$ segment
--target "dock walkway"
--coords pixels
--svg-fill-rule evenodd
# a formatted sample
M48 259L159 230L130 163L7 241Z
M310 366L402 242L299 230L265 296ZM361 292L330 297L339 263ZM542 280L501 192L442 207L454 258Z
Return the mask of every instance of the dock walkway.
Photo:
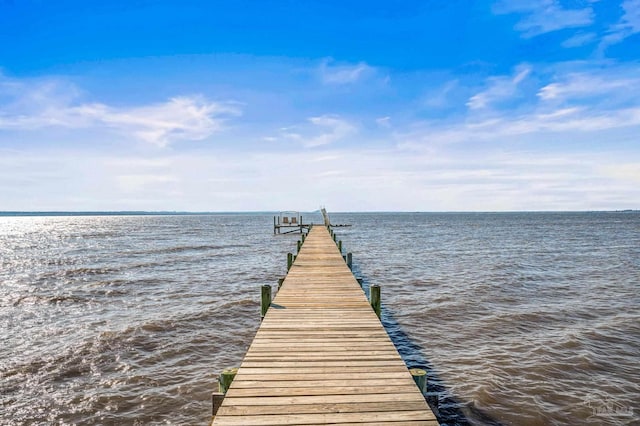
M439 425L413 379L326 228L316 225L311 230L264 319L213 421L213 425L313 425L328 424L351 425Z

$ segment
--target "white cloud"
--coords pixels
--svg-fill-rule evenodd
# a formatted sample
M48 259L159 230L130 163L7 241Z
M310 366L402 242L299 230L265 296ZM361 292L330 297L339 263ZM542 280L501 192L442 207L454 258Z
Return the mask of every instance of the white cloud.
M399 135L400 146L409 149L423 150L433 145L447 145L459 143L490 142L496 144L504 144L508 145L516 143L523 137L529 136L544 143L548 140L550 134L556 134L557 138L568 139L578 138L584 140L596 132L623 129L632 129L640 126L640 107L636 107L606 111L594 110L583 107L571 107L542 112L534 112L517 116L505 115L501 117L478 121L470 120L453 124L443 127L434 123L428 123L421 128L405 135Z
M563 42L562 46L566 48L580 47L593 42L597 39L597 34L590 32L585 33L580 33L576 34Z
M320 78L323 83L329 85L341 85L354 83L374 74L375 69L363 62L360 62L354 65L352 64L342 65L334 64L332 60L328 59L322 62L319 69Z
M464 153L442 150L436 154L390 149L389 150L359 149L328 150L321 162L316 151L196 153L180 154L168 151L153 164L141 170L137 167L148 159L135 157L101 158L88 153L69 155L63 152L42 153L38 156L29 153L0 155L0 184L4 208L12 210L184 210L197 211L236 210L240 211L290 208L314 211L321 202L334 211L384 210L429 211L456 210L484 211L499 210L572 210L639 208L640 188L637 184L639 159L620 161L620 157L604 157L598 154L535 153L524 150L500 152L487 149ZM24 193L36 193L38 197L26 198ZM24 182L11 181L19 174ZM50 179L42 179L44 171Z
M624 163L622 164L611 164L605 165L600 168L601 173L606 176L619 180L627 182L636 184L640 184L640 163Z
M540 89L537 95L542 101L557 101L561 102L574 101L580 101L588 99L598 99L600 103L593 106L610 105L625 101L630 101L637 103L637 94L640 90L640 77L637 69L633 68L628 69L620 67L619 69L606 69L602 71L572 72L558 76L553 83L548 84Z
M449 107L454 102L453 97L453 93L459 86L459 81L454 79L446 82L444 85L430 90L422 97L422 104L431 109L439 109Z
M521 20L516 24L515 29L522 33L522 37L527 38L531 38L546 33L568 28L584 27L592 24L594 20L594 14L592 8L588 7L577 9L568 9L563 7L558 0L502 0L494 4L493 11L497 14L512 14L516 13L522 15Z
M389 116L383 116L385 117L380 117L375 120L377 125L382 128L390 128L391 126L391 117Z
M172 184L179 183L179 179L175 176L144 174L132 174L128 175L120 175L115 177L122 192L127 193L139 193L143 191L148 191L155 188L161 187L163 191L167 191L167 185Z
M26 131L49 127L59 127L73 129L88 128L95 129L108 128L126 136L134 137L154 145L163 146L179 140L201 140L222 129L224 123L228 117L241 114L236 106L226 103L213 102L202 96L184 96L172 98L165 102L135 107L113 107L100 103L90 103L82 102L80 92L75 86L61 80L27 81L12 80L0 75L0 129L8 129Z
M521 65L517 67L513 76L489 77L487 85L487 89L473 96L468 100L467 105L470 109L479 109L488 107L490 104L511 98L517 94L518 85L531 73L531 67L525 65Z
M626 38L640 32L640 0L624 0L621 5L623 13L618 23L615 24L610 27L607 35L603 38L599 47L600 54L609 46L621 42Z
M282 129L283 133L286 138L301 142L306 147L316 147L331 144L347 137L353 135L357 132L357 127L346 120L334 115L322 115L308 118L308 122L314 126L309 127L307 126L297 126L293 128L288 128Z

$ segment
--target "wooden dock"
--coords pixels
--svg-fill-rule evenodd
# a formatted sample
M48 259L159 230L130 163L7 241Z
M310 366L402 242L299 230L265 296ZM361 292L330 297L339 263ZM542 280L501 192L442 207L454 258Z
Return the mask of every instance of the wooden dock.
M316 425L327 424L352 425L438 425L436 419L363 292L326 227L314 226L310 231L266 315L213 421L213 425Z

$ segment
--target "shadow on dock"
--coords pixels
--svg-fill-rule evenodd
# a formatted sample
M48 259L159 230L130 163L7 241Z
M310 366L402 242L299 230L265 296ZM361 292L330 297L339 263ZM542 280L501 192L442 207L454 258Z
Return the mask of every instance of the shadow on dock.
M425 396L426 400L442 426L474 426L478 425L495 426L505 426L491 417L488 413L474 406L473 402L465 402L458 399L451 393L446 384L439 376L437 369L424 355L422 347L415 343L405 332L395 318L392 310L387 305L382 311L382 322L384 327L408 368L419 368L427 371L428 377L427 392ZM359 270L357 275L363 278L363 289L369 298L369 280ZM354 275L357 270L354 266Z

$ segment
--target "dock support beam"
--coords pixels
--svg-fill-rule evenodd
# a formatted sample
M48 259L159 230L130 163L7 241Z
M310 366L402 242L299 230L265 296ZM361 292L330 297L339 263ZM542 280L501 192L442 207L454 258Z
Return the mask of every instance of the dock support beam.
M269 285L263 285L261 289L261 317L263 320L270 306L272 298L271 291L271 286Z
M370 303L374 311L379 318L381 318L381 291L379 285L370 285Z

